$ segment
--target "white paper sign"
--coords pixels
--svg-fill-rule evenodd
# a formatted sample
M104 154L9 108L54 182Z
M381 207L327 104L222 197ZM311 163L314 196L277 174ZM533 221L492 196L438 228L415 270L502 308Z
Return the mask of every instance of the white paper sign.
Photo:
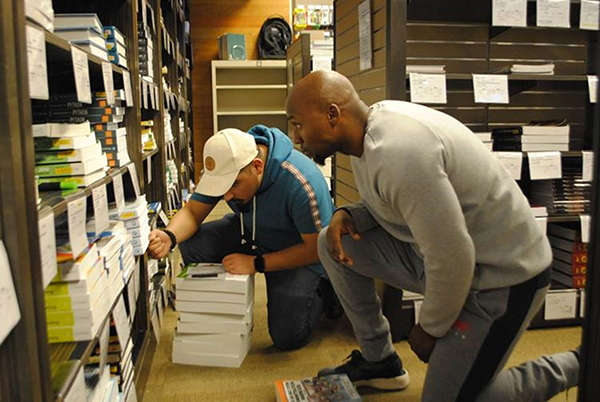
M40 253L42 266L42 272L43 286L45 289L57 273L56 248L55 227L54 214L52 210L40 212L41 219L39 217L38 224L40 249Z
M123 71L123 81L125 94L126 106L128 107L132 107L133 105L133 98L131 80L129 71Z
M546 296L545 310L544 315L545 320L571 319L576 317L577 297L577 291L560 291L554 292L550 291Z
M508 78L506 75L489 75L473 74L474 95L475 103L484 103L509 104Z
M415 325L419 323L419 321L420 311L422 306L423 300L416 300L412 303L414 303L414 317Z
M68 203L68 221L69 241L70 241L73 254L73 259L76 259L85 249L88 245L86 230L86 197L79 197L79 198Z
M78 101L90 104L92 101L90 81L88 60L87 55L84 51L72 46L71 47L71 51L74 73L77 96Z
M127 290L128 298L130 309L130 318L133 323L137 307L136 303L137 299L136 291L135 286L135 278L132 276L127 286Z
M593 179L593 152L591 151L582 151L582 157L583 155L582 161L582 180L585 181L591 182Z
M596 0L581 0L580 15L580 29L593 30L599 30L600 8L600 1Z
M121 173L113 175L113 183L114 195L117 208L120 211L124 209L125 203L124 191L122 177Z
M493 152L504 167L508 170L512 177L516 180L520 180L521 178L522 167L523 155L521 152Z
M580 293L580 317L583 318L585 317L585 301L586 293L584 289L582 289Z
M143 107L144 109L148 109L148 84L146 81L142 79L141 81L142 87L142 99Z
M591 216L589 215L580 215L581 231L581 241L584 243L589 243L590 237L590 230Z
M125 307L124 302L122 295L119 295L118 300L112 312L115 323L116 330L120 345L122 350L125 350L129 339L131 330Z
M26 25L27 53L30 98L34 99L49 100L49 94L47 68L46 49L45 35L43 31L32 26Z
M528 152L530 175L531 180L557 179L562 177L562 173L561 156L560 152Z
M102 371L107 363L107 359L109 346L110 330L110 322L106 321L104 326L100 332L99 344L100 350L100 367Z
M102 62L102 70L104 86L107 98L107 103L113 106L115 102L114 89L114 80L112 68L112 64L108 62Z
M329 57L323 57L313 56L312 61L312 71L321 70L329 71L332 70L332 59Z
M165 212L161 209L159 212L159 217L161 220L164 226L167 227L169 223L169 220Z
M160 105L159 90L158 86L155 85L154 88L154 93L156 101L156 110L158 110L160 109Z
M597 101L598 87L598 76L588 76L588 86L590 103L596 103Z
M447 103L446 86L446 74L422 74L412 73L409 75L410 79L410 94L411 102L425 104L443 104Z
M100 233L109 226L108 200L106 188L105 184L92 189L93 206L94 212L95 233L98 234Z
M134 165L133 163L128 165L128 169L130 173L131 178L133 185L136 198L139 197L140 193L139 181L138 179L137 172L135 164Z
M536 15L537 23L536 21L537 26L544 27L551 27L570 28L570 0L537 0Z
M153 90L154 85L152 84L148 84L148 91L150 99L151 107L152 109L156 110L156 105L154 89Z
M542 231L543 236L545 237L547 234L547 217L537 217L535 218L536 222Z
M497 26L513 26L524 27L526 26L527 12L527 0L493 0L492 25Z
M2 313L2 319L0 319L0 346L19 321L21 317L17 298L12 277L8 256L3 242L0 239L0 310Z
M147 170L148 182L149 184L152 180L152 171L151 160L152 156L150 154L147 159Z
M148 26L147 25L147 4L146 0L141 0L141 3L142 19L144 27Z
M372 68L372 36L371 23L370 0L364 0L359 4L358 9L359 40L360 70L364 70Z

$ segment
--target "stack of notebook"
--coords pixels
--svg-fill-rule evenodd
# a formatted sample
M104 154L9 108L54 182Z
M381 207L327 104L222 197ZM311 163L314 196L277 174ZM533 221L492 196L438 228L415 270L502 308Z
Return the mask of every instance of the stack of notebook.
M77 261L69 260L59 262L57 275L46 289L45 293L46 315L49 342L54 343L90 340L94 337L110 308L107 295L108 278L104 266L104 260L100 257L97 246L93 244L88 251L79 256Z
M585 288L586 284L586 277L588 254L588 249L587 244L583 243L581 239L581 232L579 227L579 223L575 224L550 224L548 227L548 236L552 249L553 254L552 271L552 280L561 284L569 288Z
M176 281L176 308L180 314L173 342L173 363L226 367L240 367L251 345L251 339L254 285L253 275L232 275L225 272L222 264L191 264L180 273Z
M116 90L114 93L114 104L110 105L106 97L106 92L95 92L93 105L90 109L90 120L97 138L102 146L102 150L106 153L109 167L120 167L130 162L127 146L127 133L124 121L126 110L125 94L123 90Z
M144 254L149 243L150 227L148 221L148 205L145 195L140 195L135 201L126 203L124 209L120 210L113 208L109 210L109 217L113 220L120 220L130 237L129 243L132 247L132 251L135 256Z
M103 32L106 43L106 48L108 52L108 57L109 61L113 63L121 66L127 69L127 48L124 35L114 26L104 26Z
M103 27L97 15L95 14L55 14L55 31L56 35L77 45L89 53L98 57L108 62L108 53L106 47L106 43L103 32Z
M493 147L493 151L521 151L525 152L548 151L569 151L569 125L531 125L516 127L492 129Z

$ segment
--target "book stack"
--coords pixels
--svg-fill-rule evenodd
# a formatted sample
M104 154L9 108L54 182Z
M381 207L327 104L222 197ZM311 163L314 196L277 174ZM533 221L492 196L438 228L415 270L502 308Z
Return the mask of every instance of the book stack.
M142 147L143 151L150 151L156 149L157 145L155 139L153 130L154 124L154 120L146 120L141 122L141 137Z
M123 273L121 264L123 247L130 238L122 222L112 220L108 229L102 235L101 239L97 242L98 246L99 252L104 261L104 266L107 273L109 286L109 299L111 306L121 293L126 283Z
M108 54L105 39L103 33L103 27L97 15L95 14L56 14L54 23L56 35L77 45L89 53L98 57L108 62Z
M585 288L586 284L586 276L588 255L587 254L587 244L581 241L581 234L578 222L576 225L560 224L550 224L548 227L548 236L552 249L553 254L552 271L552 280L560 284L569 288Z
M540 75L554 75L554 71L555 65L551 63L547 63L549 64L535 65L513 64L510 69L510 72L513 74Z
M483 132L479 133L474 133L479 140L491 151L493 150L493 146L492 133L490 132Z
M334 401L359 402L363 400L346 374L333 374L328 376L308 378L297 380L279 380L275 382L275 390L277 402L301 402L324 401Z
M576 215L589 213L590 208L591 190L591 183L582 180L582 167L580 158L563 158L562 163L562 178L550 180L537 180L531 181L529 196L529 200L532 205L538 205L547 207L549 215Z
M25 0L25 13L27 18L41 26L43 28L51 32L54 30L54 12L52 2L51 0Z
M521 151L525 152L548 151L569 151L569 125L552 126L548 125L530 125L526 126L492 129L493 151Z
M173 363L225 367L240 367L251 345L254 284L254 277L249 275L232 275L225 272L222 264L190 264L180 272L176 281L176 308L180 313L173 342Z
M108 52L108 57L109 61L122 67L127 69L127 48L125 38L123 34L114 26L104 26L103 31L104 37L106 41L106 48Z
M150 77L154 77L153 64L153 49L154 45L151 33L151 26L144 23L140 10L138 14L138 51L140 75ZM153 16L151 13L148 17L153 20Z
M149 243L150 227L148 221L148 214L147 210L148 204L145 195L140 195L135 201L126 203L124 208L120 210L113 208L109 210L109 216L111 220L120 220L126 230L131 237L129 242L132 246L133 256L143 255Z
M120 167L130 162L127 145L127 130L123 123L126 111L125 104L125 94L123 90L116 90L114 94L115 101L113 106L109 104L105 92L98 92L94 93L94 100L92 106L89 110L92 127L100 144L101 142L102 150L107 154L108 167Z
M406 65L406 74L414 73L425 74L445 74L445 65Z
M98 331L110 308L107 295L108 278L104 268L104 263L95 244L75 261L70 260L58 262L58 274L45 291L46 317L48 328L48 338L50 343L70 342L91 340Z

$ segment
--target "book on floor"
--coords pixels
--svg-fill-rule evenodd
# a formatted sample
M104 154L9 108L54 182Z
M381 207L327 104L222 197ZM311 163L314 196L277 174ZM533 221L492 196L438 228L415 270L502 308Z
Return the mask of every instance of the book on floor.
M308 378L297 380L279 380L275 382L275 389L276 397L278 402L317 402L334 401L357 402L362 400L356 389L346 374L335 374L327 376Z

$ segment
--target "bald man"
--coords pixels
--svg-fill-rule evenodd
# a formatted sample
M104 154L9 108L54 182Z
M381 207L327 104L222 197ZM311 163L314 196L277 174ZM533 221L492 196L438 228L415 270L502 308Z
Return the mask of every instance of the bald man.
M395 287L423 294L424 298L417 324L411 330L408 342L421 361L429 363L422 395L424 401L483 400L522 401L544 400L576 384L579 365L578 350L545 357L504 372L500 372L518 340L543 302L550 282L551 248L532 214L527 200L511 176L468 128L450 116L423 106L399 101L383 101L368 107L362 102L349 80L335 72L317 71L304 78L294 88L287 102L287 114L294 128L294 139L317 163L336 152L349 155L361 201L338 209L325 229L319 235L319 256L352 324L361 349L352 352L349 361L340 366L323 370L318 374L345 373L357 384L390 390L401 390L409 384L409 377L392 345L388 322L382 314L374 283L377 278Z

